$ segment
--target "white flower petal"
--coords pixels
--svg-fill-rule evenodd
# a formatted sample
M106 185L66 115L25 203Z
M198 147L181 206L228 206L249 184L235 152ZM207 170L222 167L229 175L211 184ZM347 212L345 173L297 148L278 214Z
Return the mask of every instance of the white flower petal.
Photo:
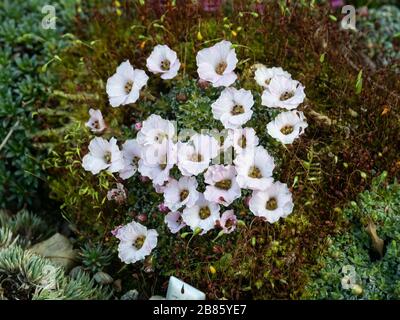
M118 255L121 260L122 261L128 264L136 262L142 260L151 253L151 252L157 245L157 240L158 234L156 230L152 229L148 230L145 226L143 226L136 222L132 222L120 228L116 236L120 241L118 248ZM135 245L135 240L142 236L144 239L142 246L137 248Z
M272 108L280 108L290 110L295 109L303 102L305 98L304 87L297 81L287 77L283 75L275 75L272 79L270 83L264 91L262 95L262 105ZM289 94L287 98L285 96Z
M216 221L220 219L219 209L220 209L218 204L206 201L203 196L200 196L198 200L194 206L190 208L185 208L183 211L182 218L185 223L194 231L198 228L202 229L201 234L204 234L215 227ZM204 218L200 217L200 212L202 208L208 208L209 216Z
M303 113L298 111L293 110L281 113L273 120L267 124L267 133L277 140L284 144L291 144L302 134L303 134L308 125L306 121Z
M181 217L181 213L177 211L171 211L166 215L164 220L168 227L171 232L175 234L175 233L179 232L182 228L186 226L185 221L184 223Z
M97 158L89 154L88 154L83 157L82 162L83 168L87 171L88 171L92 172L92 174L97 174L101 171L109 167L109 165L103 160L99 158Z
M203 49L199 51L196 57L199 78L206 81L211 82L214 87L224 86L228 87L235 81L237 77L235 73L233 72L236 67L237 62L238 62L235 51L232 47L232 44L228 41L223 40L212 47Z
M286 184L279 182L275 182L269 187L263 191L254 191L252 196L249 202L249 207L252 213L257 216L265 218L268 222L273 223L277 222L281 218L285 218L291 213L293 209L293 205L292 196ZM270 201L274 201L274 203L270 206Z
M94 174L98 173L102 170L106 169L110 172L116 172L120 170L124 167L124 163L122 153L119 149L115 138L112 138L108 141L100 137L95 137L97 138L92 139L89 145L89 153L82 158L82 163L83 167L86 171L90 171Z
M106 126L101 112L100 110L96 110L91 108L89 111L90 118L89 119L86 123L85 125L93 132L96 133L100 133L105 130Z
M268 87L273 77L278 76L283 76L290 79L291 75L287 72L282 69L283 68L277 67L267 68L266 66L262 65L261 65L256 69L255 74L255 79L258 84L263 87L266 88Z
M138 69L134 69L129 62L130 61L125 61L117 68L116 73L107 80L106 89L107 93L109 97L109 101L112 107L117 107L121 105L132 103L136 102L139 97L139 93L142 87L145 86L148 80L148 77L144 71Z
M241 196L241 190L236 180L236 171L234 166L212 165L214 166L210 166L204 175L207 184L204 194L205 199L211 202L215 202L221 204L225 206L229 206L233 201Z
M180 67L180 63L178 59L177 60L177 55L175 51L171 50L167 45L158 45L154 47L153 51L147 60L147 66L150 71L155 74L161 74L161 79L171 79L175 77ZM162 68L162 65L165 60L169 62L169 69L166 70Z
M253 97L250 91L242 89L238 90L234 88L227 88L222 91L220 96L211 106L214 118L221 121L225 128L230 129L234 129L240 127L250 120L253 113L252 108L254 101ZM240 111L236 111L237 108Z
M247 152L241 153L237 155L234 161L235 166L237 171L237 181L240 187L249 189L254 190L264 190L270 186L273 181L272 177L272 173L275 166L273 158L267 152L262 146L258 146L253 149L251 149Z

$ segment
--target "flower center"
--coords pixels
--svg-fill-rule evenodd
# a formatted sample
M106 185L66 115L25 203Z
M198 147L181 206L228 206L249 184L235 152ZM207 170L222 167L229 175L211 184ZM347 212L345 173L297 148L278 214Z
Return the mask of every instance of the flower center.
M233 107L231 113L232 115L236 115L243 114L244 112L244 107L240 105L237 105Z
M138 250L141 249L145 241L146 237L144 236L140 236L138 237L137 237L134 243L134 245Z
M286 126L285 126L282 128L280 130L282 134L287 135L291 134L294 130L293 126L288 125Z
M225 224L225 228L229 229L232 228L234 224L233 219L227 219L227 220Z
M133 81L129 80L128 80L125 85L124 88L124 89L127 95L128 94L131 92L133 85Z
M262 178L262 176L261 172L259 168L255 166L252 166L249 171L248 176L252 178Z
M198 154L193 154L190 158L191 161L194 162L199 162L203 161L203 156L201 154L197 153Z
M107 151L106 151L104 155L104 159L107 164L111 163L112 156L111 152Z
M180 194L180 201L184 201L188 196L189 195L189 191L185 189L181 191Z
M230 189L232 185L232 181L229 179L224 179L226 180L222 180L215 183L215 186L220 189L227 190L229 190Z
M154 136L154 138L155 142L159 143L163 143L161 142L169 136L164 132L160 132L158 133Z
M166 59L162 61L161 64L161 69L164 71L168 71L170 68L170 61Z
M218 75L222 75L226 69L227 67L227 63L223 61L222 61L216 66L215 71Z
M210 210L208 206L200 208L199 215L202 220L207 219L211 214Z
M137 166L140 159L139 157L135 156L134 156L132 160L132 165Z
M281 94L280 99L280 101L284 101L289 99L293 97L294 96L294 92L293 91L287 92L289 91L285 91L285 92Z
M265 80L265 85L267 85L267 87L270 83L271 82L271 78L269 78Z
M238 143L238 145L243 149L245 149L247 144L247 140L245 135L243 135L239 138Z
M277 200L274 198L270 198L266 203L266 209L272 211L276 209L277 209L278 205Z

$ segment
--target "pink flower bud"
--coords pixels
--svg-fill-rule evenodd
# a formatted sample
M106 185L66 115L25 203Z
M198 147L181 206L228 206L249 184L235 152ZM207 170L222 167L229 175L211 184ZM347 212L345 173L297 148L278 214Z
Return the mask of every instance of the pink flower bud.
M134 128L135 126L135 130L140 131L142 127L142 123L141 122L137 122L136 124L135 122Z
M144 176L140 176L140 178L139 178L141 182L148 182L150 179L148 177Z
M147 215L145 214L140 214L137 216L137 220L141 222L143 222L147 221Z
M249 202L251 198L251 196L247 196L244 200L245 207L246 205L248 207L249 206Z
M169 212L170 211L168 207L164 205L166 204L162 203L158 205L158 208L160 212L165 213Z
M344 6L344 1L342 0L330 0L331 7L335 9L340 7Z

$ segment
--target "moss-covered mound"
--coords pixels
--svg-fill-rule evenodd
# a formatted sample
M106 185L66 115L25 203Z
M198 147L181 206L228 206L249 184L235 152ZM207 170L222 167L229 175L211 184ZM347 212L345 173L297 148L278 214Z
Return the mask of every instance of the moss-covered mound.
M383 173L381 177L375 179L371 190L363 192L355 202L351 202L350 206L344 210L344 216L349 226L348 232L330 239L330 247L326 254L318 259L317 272L313 277L314 281L308 286L305 297L319 299L400 299L400 283L399 270L400 252L399 248L400 234L400 187L397 181L389 186L385 179L386 173ZM347 266L354 270L354 279L349 281L351 286L347 287L341 283L345 275L343 270Z
M45 66L53 61L58 52L65 46L66 42L62 35L71 21L74 11L73 1L58 1L52 7L56 13L56 28L48 28L42 22L47 14L51 14L51 10L46 9L47 1L43 0L22 1L6 0L0 3L0 208L5 208L17 210L24 206L45 208L47 200L41 163L46 154L45 150L38 150L36 143L39 128L47 125L35 113L47 99L47 91L55 81L54 73L46 72Z
M110 233L117 225L146 216L145 226L157 228L160 234L157 248L145 262L123 267L116 256L111 268L117 276L122 278L125 289L137 288L144 298L164 292L168 276L173 274L206 291L208 298L300 298L318 258L329 244L329 237L342 230L345 224L339 208L370 185L372 177L386 169L391 177L398 175L400 170L399 105L400 82L398 76L385 69L370 70L358 49L360 44L351 32L339 29L337 23L330 18L329 8L297 4L288 6L271 3L255 7L247 1L237 1L211 13L182 1L177 5L167 2L149 1L144 5L124 1L107 3L94 1L80 6L69 48L60 56L61 61L54 70L61 78L59 89L51 91L52 99L40 112L52 129L42 132L40 142L50 148L46 166L52 197L60 202L65 217L70 223L82 243L91 239L115 250L116 242ZM83 170L81 162L92 136L84 126L90 107L101 109L108 125L105 137L117 136L127 138L135 136L134 124L154 112L172 120L176 119L182 128L200 128L204 126L221 126L212 117L209 106L219 94L218 89L200 87L195 80L197 76L195 60L196 52L222 39L230 40L235 46L239 61L237 72L241 76L237 83L239 87L252 90L256 100L255 113L249 126L254 127L263 145L280 160L274 178L288 184L294 195L295 211L286 219L273 225L254 219L243 200L235 208L247 225L234 234L214 240L218 231L203 237L172 237L163 224L164 215L157 209L163 197L154 192L151 182L143 182L137 175L126 184L129 196L126 204L118 205L106 199L107 191L115 185L117 178L105 173L93 176ZM264 128L273 115L260 105L260 91L253 79L254 66L257 62L272 66L282 66L306 87L307 101L301 108L310 123L303 138L286 148L271 139ZM138 68L145 68L146 60L155 45L166 43L177 52L182 64L180 75L172 81L166 82L152 78L139 102L116 109L110 107L105 90L105 82L119 64L127 59Z

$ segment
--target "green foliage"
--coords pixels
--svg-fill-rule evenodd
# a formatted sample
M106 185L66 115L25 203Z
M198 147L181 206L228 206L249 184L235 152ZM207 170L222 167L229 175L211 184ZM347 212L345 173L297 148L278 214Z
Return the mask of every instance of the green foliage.
M35 300L107 300L111 298L112 292L107 288L96 285L94 279L90 277L88 273L82 271L78 271L74 278L66 278L62 281L58 290L40 290L34 297Z
M102 271L111 263L112 255L110 249L104 247L100 244L96 244L86 243L81 249L80 253L82 264L85 269L91 271L92 273L96 273Z
M362 88L363 79L362 76L363 73L361 69L357 76L357 80L355 86L355 91L357 95L361 94Z
M107 289L97 286L87 273L79 272L74 279L66 277L62 268L54 266L49 261L30 252L16 245L0 249L0 299L49 300L59 299L66 300L70 299L75 300L99 299L104 300L110 298L110 293Z
M35 116L35 110L47 99L47 91L55 80L54 75L50 73L43 73L40 68L49 61L67 43L60 36L66 22L73 12L73 1L59 1L55 5L57 20L56 30L42 28L41 21L45 15L41 11L42 7L49 3L44 0L26 1L22 0L14 1L4 0L0 4L0 130L0 207L20 208L25 204L30 206L37 205L39 200L37 194L40 187L40 179L43 178L40 162L43 158L42 154L38 153L33 144L35 140L34 135L42 124L40 119Z
M14 243L15 240L13 234L11 230L8 226L0 226L0 249L4 247L7 247Z
M12 299L25 300L36 299L40 300L55 299L70 299L74 300L83 299L109 299L112 293L109 288L105 288L98 286L88 273L79 270L73 278L66 276L62 267L53 265L51 261L37 255L20 245L26 245L34 239L38 240L38 232L43 230L43 222L36 216L24 211L19 213L13 218L7 217L4 212L0 212L0 300L5 299ZM32 222L30 226L25 224Z
M400 257L400 186L397 181L390 185L386 185L385 174L373 181L371 190L363 192L358 199L345 209L344 213L349 225L348 231L329 240L329 246L327 254L321 257L317 263L321 270L313 274L313 282L307 286L305 298L322 299L400 299L400 271L399 267ZM341 270L344 265L353 265L357 274L357 283L362 289L362 293L343 289L341 285L342 274ZM385 245L383 257L380 257L373 245L373 241L365 229L370 222L377 226L377 236L383 240Z
M385 5L375 9L370 9L367 16L361 19L358 26L362 34L362 37L366 44L366 51L369 57L371 58L379 64L391 66L392 69L400 73L400 22L400 7L393 5Z
M201 130L209 128L214 128L218 130L223 130L221 123L213 118L210 106L218 97L221 91L220 89L203 90L197 84L195 80L183 79L169 91L168 94L164 96L165 102L171 109L171 113L177 122L178 128L178 132L183 129L191 129L197 132L201 132Z
M15 235L15 238L18 237L18 244L23 247L28 247L33 244L42 240L51 233L52 230L44 220L36 215L26 210L21 210L16 215L10 216L4 211L0 209L0 227L9 229L11 233Z

